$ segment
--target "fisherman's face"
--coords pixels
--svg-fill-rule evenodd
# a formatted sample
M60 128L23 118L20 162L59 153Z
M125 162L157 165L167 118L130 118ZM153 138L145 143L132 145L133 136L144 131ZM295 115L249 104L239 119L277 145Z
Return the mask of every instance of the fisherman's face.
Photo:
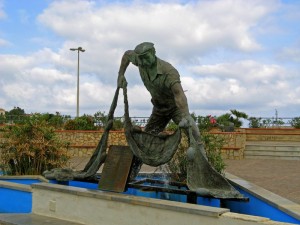
M146 54L139 56L140 65L143 67L152 67L155 63L156 58L154 53L152 51L148 51Z

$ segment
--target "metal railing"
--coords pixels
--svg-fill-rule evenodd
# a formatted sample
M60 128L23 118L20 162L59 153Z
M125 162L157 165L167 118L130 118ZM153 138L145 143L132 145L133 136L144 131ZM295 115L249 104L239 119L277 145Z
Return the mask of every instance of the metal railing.
M258 127L264 127L268 128L277 127L291 127L290 121L297 117L278 117L280 118L272 117L249 117L251 118L241 120L243 121L243 127L252 127L251 124L252 122L252 126L255 122ZM32 115L0 115L0 124L16 124L24 122L26 118L30 117ZM143 127L148 123L149 117L131 117L131 120L133 124ZM65 123L69 120L74 119L77 117L73 117L61 115L61 118L62 116ZM99 118L95 117L94 116L95 125L101 126L105 126L100 121L99 123ZM124 117L116 117L113 119L118 120L124 122Z
M256 124L260 127L270 128L274 127L291 127L291 120L295 118L293 117L282 117L278 118L274 117L250 117L249 120L248 118L249 126L250 128L251 118L255 119L258 124ZM254 121L253 119L252 121Z

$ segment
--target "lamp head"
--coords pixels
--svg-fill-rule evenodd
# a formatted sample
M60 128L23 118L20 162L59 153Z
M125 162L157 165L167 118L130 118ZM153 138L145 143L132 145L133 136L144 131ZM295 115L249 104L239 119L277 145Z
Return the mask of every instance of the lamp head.
M81 48L83 47L80 47L76 48L70 48L71 51L78 51L85 52L85 49Z
M78 47L78 50L82 52L83 52L85 51L86 50L81 47Z

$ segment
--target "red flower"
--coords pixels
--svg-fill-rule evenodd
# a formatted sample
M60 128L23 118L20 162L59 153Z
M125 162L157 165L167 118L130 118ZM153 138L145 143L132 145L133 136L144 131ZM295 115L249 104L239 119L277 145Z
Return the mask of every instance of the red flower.
M210 116L209 118L210 120L211 125L212 124L216 124L217 122L215 118Z

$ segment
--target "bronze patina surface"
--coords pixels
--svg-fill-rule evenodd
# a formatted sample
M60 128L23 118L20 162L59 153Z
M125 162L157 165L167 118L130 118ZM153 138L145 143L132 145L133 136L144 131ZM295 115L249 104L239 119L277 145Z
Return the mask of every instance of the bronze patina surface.
M195 122L190 113L186 96L181 85L179 72L169 63L157 57L153 42L143 42L136 46L135 50L127 50L124 54L121 61L118 77L118 87L123 89L125 110L125 133L128 144L135 156L131 177L137 175L143 163L153 166L157 166L167 162L172 158L180 141L180 134L174 138L162 140L160 134L166 127L171 119L176 124L188 135L189 143L189 147L187 151L187 185L189 189L200 195L206 195L221 198L241 198L239 192L234 189L228 181L209 164L199 130ZM127 82L125 76L126 70L130 63L137 67L141 78L145 86L152 98L151 100L153 107L151 115L143 131L136 132L130 121L127 93Z
M102 190L112 191L119 192L124 192L133 160L133 155L131 151L128 146L118 146L112 145L114 146L110 146L109 150L103 169L100 181L99 182L99 189Z

